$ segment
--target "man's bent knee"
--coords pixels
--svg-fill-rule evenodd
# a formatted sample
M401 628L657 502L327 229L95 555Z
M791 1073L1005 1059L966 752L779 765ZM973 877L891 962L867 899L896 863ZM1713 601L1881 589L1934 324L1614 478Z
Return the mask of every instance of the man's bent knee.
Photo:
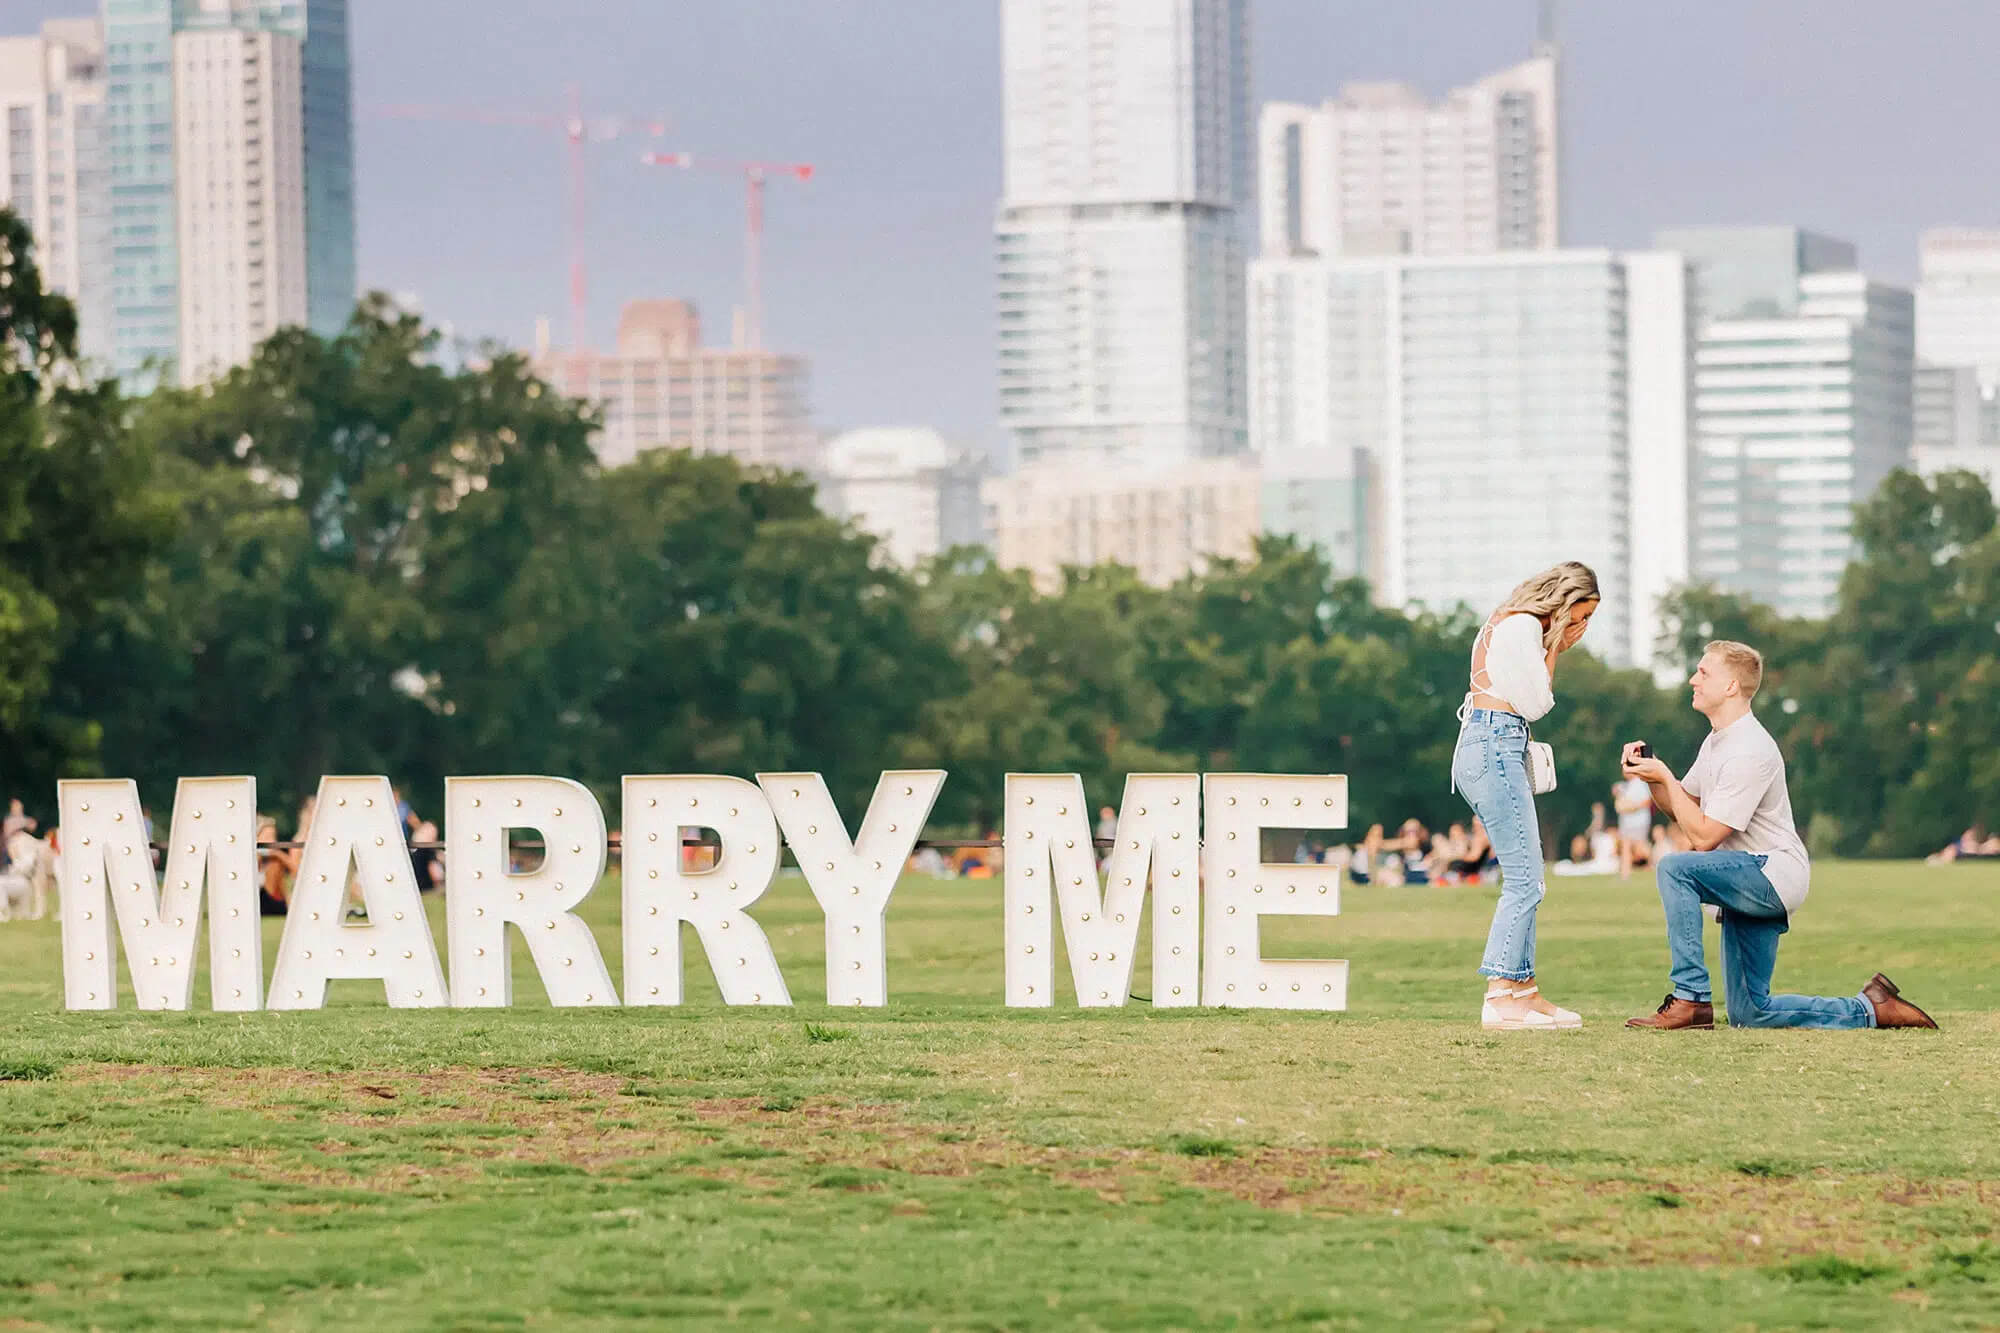
M1655 868L1657 877L1661 879L1671 879L1678 883L1691 883L1695 878L1698 868L1694 853L1676 851L1667 853L1660 857Z

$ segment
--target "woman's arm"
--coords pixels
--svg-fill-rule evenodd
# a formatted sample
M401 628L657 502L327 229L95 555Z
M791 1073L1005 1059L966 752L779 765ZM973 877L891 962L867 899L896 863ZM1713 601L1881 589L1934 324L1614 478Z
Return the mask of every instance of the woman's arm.
M1550 711L1554 702L1550 686L1549 657L1542 648L1540 621L1532 615L1516 614L1503 619L1495 628L1488 647L1486 667L1494 696L1507 700L1517 712L1530 721L1538 719Z

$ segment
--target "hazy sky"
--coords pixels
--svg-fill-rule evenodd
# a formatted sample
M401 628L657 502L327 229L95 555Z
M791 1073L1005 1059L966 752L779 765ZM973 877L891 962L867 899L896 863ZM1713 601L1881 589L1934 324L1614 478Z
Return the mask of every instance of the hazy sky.
M812 357L817 415L826 426L923 422L985 444L995 439L990 230L999 183L998 17L994 0L352 0L362 282L419 298L427 314L465 333L527 344L539 313L567 336L565 149L554 132L384 118L378 107L415 102L516 111L560 111L569 84L581 85L588 109L664 115L671 130L657 145L630 139L592 149L591 316L595 340L608 341L625 298L691 296L720 340L741 294L743 190L730 178L639 167L643 146L814 163L812 182L771 186L766 251L768 342ZM2000 224L1999 4L1980 0L1568 0L1563 21L1568 242L1638 246L1661 224L1797 221L1858 242L1864 267L1891 280L1913 280L1917 232L1945 222ZM1533 0L1251 0L1254 98L1316 101L1350 79L1396 77L1436 93L1525 56L1533 34ZM0 32L28 32L44 17L95 11L90 0L0 0Z

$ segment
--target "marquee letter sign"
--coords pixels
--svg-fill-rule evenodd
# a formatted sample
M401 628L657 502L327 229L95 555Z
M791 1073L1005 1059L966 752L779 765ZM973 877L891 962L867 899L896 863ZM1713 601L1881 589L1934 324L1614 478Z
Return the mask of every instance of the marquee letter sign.
M316 1009L324 1006L326 982L333 979L381 979L391 1007L436 1007L448 1004L445 980L418 891L404 831L388 779L379 777L323 777L299 866L274 969L270 998L271 1009ZM346 924L350 875L366 914L366 924Z
M779 862L779 837L775 817L763 791L753 783L727 775L627 776L623 781L623 934L627 1004L676 1005L683 1001L682 921L693 925L726 1004L789 1005L790 997L767 936L745 910L766 892ZM680 830L683 826L709 828L720 836L720 853L712 868L686 867Z
M578 782L552 777L447 778L445 831L451 852L446 859L446 897L452 1004L463 1007L505 1006L512 1003L512 973L507 925L518 927L554 1006L615 1005L619 1002L593 933L573 909L590 893L605 872L608 833L596 798ZM538 834L544 850L538 868L517 872L511 867L508 832L517 829Z
M946 777L942 770L884 771L854 841L850 841L826 785L818 773L761 774L757 776L811 891L825 914L827 1003L878 1007L887 1004L886 913L888 902Z
M580 906L605 874L611 845L603 809L587 787L548 775L451 777L446 780L445 923L451 970L447 985L393 791L383 776L324 777L302 849L268 991L263 988L255 782L249 777L183 778L178 785L160 880L136 784L119 778L60 782L63 987L68 1009L112 1009L118 997L114 950L121 945L140 1009L189 1008L199 921L206 894L212 1003L215 1010L320 1009L330 980L379 979L391 1007L503 1007L513 1002L512 926L555 1006L618 1006L622 999ZM1108 848L1095 847L1090 807L1079 775L1014 773L1004 779L1003 1003L1014 1008L1054 1005L1056 929L1069 961L1069 984L1080 1007L1122 1006L1130 996L1143 914L1151 906L1151 1002L1160 1007L1213 1006L1340 1011L1347 1006L1347 961L1263 958L1258 924L1266 916L1339 914L1339 869L1325 865L1263 863L1259 848L1266 829L1339 829L1347 823L1347 778L1338 775L1130 774ZM622 780L620 849L624 1005L679 1005L684 999L683 926L691 926L727 1005L792 1004L769 937L749 912L773 883L787 844L825 920L825 996L830 1005L880 1007L888 1002L887 915L892 896L947 778L942 770L884 771L852 836L819 773L631 775ZM690 853L683 831L706 830Z
M156 878L137 783L121 779L60 781L58 799L63 840L61 902L65 1003L70 1010L115 1008L116 985L110 924L115 915L139 1009L188 1009L193 994L195 934L205 889L209 890L211 1001L217 1011L258 1009L262 991L262 956L258 909L254 779L239 777L179 780L168 842L164 886Z
M1150 870L1153 887L1153 1002L1164 1007L1196 1004L1199 821L1197 776L1190 774L1135 774L1128 777L1104 885L1100 887L1083 784L1079 775L1009 774L1006 779L1005 882L1005 991L1009 1006L1044 1007L1053 1004L1052 917L1059 912L1077 1002L1084 1007L1123 1005L1127 998Z
M1336 828L1346 826L1346 781L1343 776L1209 775L1204 781L1206 840L1203 852L1204 876L1208 886L1203 999L1210 1006L1338 1010L1346 1008L1347 962L1328 960L1267 960L1261 957L1258 921L1268 915L1338 915L1340 869L1330 865L1263 864L1259 847L1264 828Z

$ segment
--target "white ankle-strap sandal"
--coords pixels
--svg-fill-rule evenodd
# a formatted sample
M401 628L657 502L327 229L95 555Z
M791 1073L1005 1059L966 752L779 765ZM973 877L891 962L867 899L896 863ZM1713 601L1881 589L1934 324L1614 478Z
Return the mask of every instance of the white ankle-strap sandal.
M1482 1003L1481 1024L1483 1029L1493 1031L1535 1030L1540 1031L1573 1030L1582 1027L1581 1015L1559 1008L1554 1015L1530 1008L1517 1015L1505 1015L1495 1007L1490 994ZM1538 985L1505 992L1515 999L1526 999L1539 993Z
M1547 1019L1555 1029L1579 1029L1582 1025L1581 1016L1577 1013L1558 1006L1554 1014L1546 1014L1536 1010L1529 1011L1533 1016ZM1513 995L1518 999L1527 999L1539 994L1539 986L1535 985L1513 991Z

